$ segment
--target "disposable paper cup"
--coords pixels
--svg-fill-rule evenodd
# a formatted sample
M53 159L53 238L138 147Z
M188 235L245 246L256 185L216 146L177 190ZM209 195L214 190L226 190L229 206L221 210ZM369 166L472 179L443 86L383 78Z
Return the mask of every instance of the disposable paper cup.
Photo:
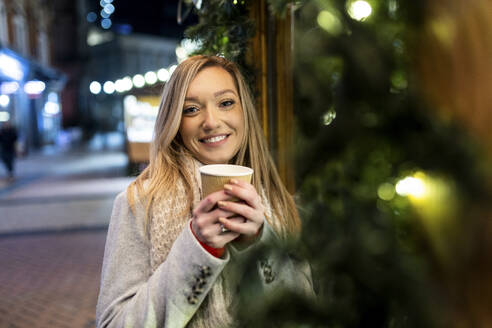
M211 165L207 165L200 167L201 178L202 184L202 198L204 198L211 193L218 191L223 189L225 184L229 183L231 179L241 180L246 182L251 183L251 178L253 173L253 169L246 167L237 165L223 164L215 164ZM238 201L235 197L232 201Z

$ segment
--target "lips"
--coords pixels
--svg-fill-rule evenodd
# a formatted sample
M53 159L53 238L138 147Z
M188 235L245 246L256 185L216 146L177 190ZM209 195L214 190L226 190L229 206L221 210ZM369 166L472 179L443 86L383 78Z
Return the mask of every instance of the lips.
M230 134L219 134L221 135L215 135L202 138L198 140L202 143L209 144L217 143L222 141L226 139L229 135Z

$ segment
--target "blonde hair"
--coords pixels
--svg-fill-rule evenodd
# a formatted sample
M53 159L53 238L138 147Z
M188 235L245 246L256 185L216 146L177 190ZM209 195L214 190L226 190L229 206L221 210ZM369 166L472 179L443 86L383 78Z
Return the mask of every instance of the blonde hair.
M231 74L238 90L243 112L245 125L243 143L235 157L232 161L236 164L251 167L254 171L252 183L259 193L263 191L271 205L273 214L280 223L280 227L273 225L283 237L296 236L300 230L300 221L294 201L282 182L271 157L257 117L250 91L239 70L235 64L221 57L197 55L189 58L178 65L164 88L161 102L154 130L154 138L150 147L150 161L147 167L127 189L127 197L132 210L135 211L135 200L145 204L145 224L148 228L153 204L160 197L172 197L172 190L180 178L187 190L192 190L192 177L187 170L184 162L186 156L191 156L179 137L179 130L186 93L190 84L198 73L206 67L221 67ZM186 208L191 209L193 198L193 193L189 192Z

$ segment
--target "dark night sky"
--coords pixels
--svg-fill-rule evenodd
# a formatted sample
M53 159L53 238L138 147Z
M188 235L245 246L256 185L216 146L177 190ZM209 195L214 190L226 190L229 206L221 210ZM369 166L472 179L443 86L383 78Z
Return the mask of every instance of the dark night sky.
M191 25L197 22L196 16L191 12L181 25L177 25L177 12L179 0L113 0L112 4L115 6L115 11L110 17L113 24L113 29L118 30L118 25L127 24L131 26L133 32L157 35L171 37L182 38L183 33L187 26ZM98 0L92 0L91 5L91 9L99 15L101 7ZM187 7L183 4L182 12L187 12Z

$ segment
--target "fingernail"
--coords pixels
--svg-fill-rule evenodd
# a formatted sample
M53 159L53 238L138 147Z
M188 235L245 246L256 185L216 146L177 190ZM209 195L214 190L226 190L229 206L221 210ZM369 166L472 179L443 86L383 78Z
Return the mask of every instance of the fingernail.
M223 201L218 201L218 206L221 207L225 207L226 205L227 204Z
M232 179L229 181L233 184L238 184L238 180L234 179Z
M227 183L225 186L224 184L224 189L230 191L232 191L232 186L228 185Z

